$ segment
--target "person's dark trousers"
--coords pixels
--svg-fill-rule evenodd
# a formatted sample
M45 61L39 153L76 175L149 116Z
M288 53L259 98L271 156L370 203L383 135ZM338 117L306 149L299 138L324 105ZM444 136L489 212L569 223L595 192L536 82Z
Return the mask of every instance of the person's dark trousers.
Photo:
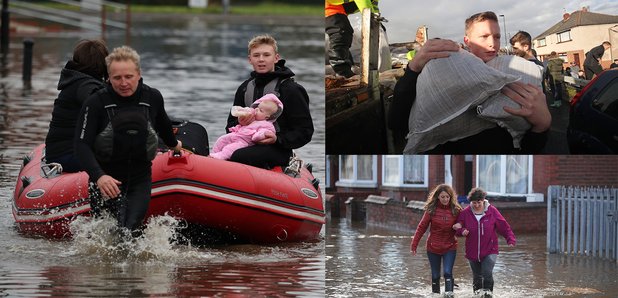
M441 272L441 264L443 261L444 276L445 280L451 280L450 291L452 291L452 280L453 282L452 271L453 267L456 256L456 250L452 250L442 255L437 254L429 252L427 254L429 261L431 269L432 279L432 291L435 293L439 293L439 283ZM437 283L437 292L435 292L435 287ZM445 286L446 289L446 283Z
M589 65L585 64L584 67L584 69L587 81L592 79L594 74L598 74L597 75L601 72L602 72L602 68L599 64L595 65Z
M292 155L292 150L282 148L276 145L258 145L260 144L243 148L236 150L232 155L229 160L232 161L266 169L272 168L276 166L281 166L285 167L289 164L289 160Z
M497 258L497 254L490 254L484 258L481 262L473 261L469 260L469 264L473 274L473 289L475 292L480 289L484 289L486 290L493 291L494 280L493 279L493 269L495 265Z
M354 75L351 69L353 62L352 56L350 52L350 48L352 44L354 31L347 16L342 14L335 14L325 18L325 31L329 37L329 47L328 51L329 63L337 74L347 77L350 77Z
M563 88L563 83L558 81L557 80L554 84L555 87L553 95L554 95L554 102L551 106L560 107L562 103L563 93L564 93Z
M47 158L46 161L48 163L58 163L62 165L63 171L64 172L68 173L72 173L77 172L83 170L77 157L71 154L66 154L62 156L59 156L61 157L51 159Z
M547 90L552 93L552 96L555 92L555 86L553 78L551 75L548 75L548 81L547 79L548 84L548 88Z
M115 200L115 214L119 227L123 227L133 231L140 227L147 211L151 197L152 181L151 175L147 175L146 177L125 181L120 185L121 195L119 199Z

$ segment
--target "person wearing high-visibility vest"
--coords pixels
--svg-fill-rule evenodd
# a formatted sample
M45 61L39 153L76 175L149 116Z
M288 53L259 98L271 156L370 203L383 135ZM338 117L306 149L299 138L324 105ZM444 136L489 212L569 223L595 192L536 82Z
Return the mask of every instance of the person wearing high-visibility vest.
M370 8L373 13L378 13L378 0L325 0L325 30L329 37L329 44L328 55L329 63L337 74L348 78L355 75L351 69L353 62L352 56L350 52L354 32L347 15L356 12L361 11L365 8Z

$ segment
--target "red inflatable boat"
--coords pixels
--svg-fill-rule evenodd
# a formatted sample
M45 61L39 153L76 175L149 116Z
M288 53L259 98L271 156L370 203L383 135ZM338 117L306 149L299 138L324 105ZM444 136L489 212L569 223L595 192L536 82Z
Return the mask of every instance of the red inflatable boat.
M206 231L221 231L239 240L255 243L269 243L313 240L317 238L324 223L324 207L317 181L306 167L302 166L295 172L286 173L280 168L267 170L232 162L219 160L183 151L179 156L166 152L158 154L153 163L153 182L152 197L147 217L167 214L184 221L193 228L202 228ZM59 174L57 166L44 164L43 153L44 145L40 145L26 156L15 187L13 201L13 213L18 229L23 233L55 238L71 237L68 225L76 216L90 215L90 204L88 188L88 178L86 172Z

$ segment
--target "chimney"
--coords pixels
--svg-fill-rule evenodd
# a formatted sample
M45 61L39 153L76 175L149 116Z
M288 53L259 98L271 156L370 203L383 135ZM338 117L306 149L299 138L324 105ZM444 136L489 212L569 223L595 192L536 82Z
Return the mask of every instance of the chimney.
M564 13L563 16L563 21L567 21L569 19L570 15L569 13Z

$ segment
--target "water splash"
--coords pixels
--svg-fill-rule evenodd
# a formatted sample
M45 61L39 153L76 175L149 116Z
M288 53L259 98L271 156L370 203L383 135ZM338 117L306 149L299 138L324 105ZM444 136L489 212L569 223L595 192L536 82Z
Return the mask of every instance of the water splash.
M180 237L179 230L183 228L180 221L168 215L158 216L150 218L140 236L133 237L127 229L117 227L115 218L104 213L102 217L80 217L71 223L70 228L73 238L71 254L88 255L91 259L106 263L119 261L126 262L165 262L190 259L202 259L207 258L211 255L200 252L188 245L177 245Z

